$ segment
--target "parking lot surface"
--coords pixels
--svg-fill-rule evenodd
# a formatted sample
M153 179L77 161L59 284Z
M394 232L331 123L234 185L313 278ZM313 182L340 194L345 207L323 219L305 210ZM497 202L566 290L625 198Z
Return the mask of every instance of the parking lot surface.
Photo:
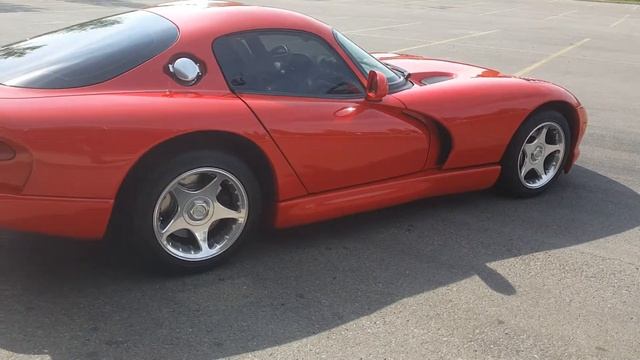
M578 165L551 190L535 199L513 200L497 196L492 191L439 198L262 236L222 267L200 275L180 277L155 276L108 254L103 245L0 231L0 359L207 359L223 357L249 358L544 359L640 359L640 29L639 5L563 0L408 0L332 0L320 1L264 0L246 2L298 10L335 26L368 50L405 52L478 64L514 74L541 78L560 84L575 93L589 110L590 122ZM0 43L8 43L81 21L149 5L155 1L0 0Z

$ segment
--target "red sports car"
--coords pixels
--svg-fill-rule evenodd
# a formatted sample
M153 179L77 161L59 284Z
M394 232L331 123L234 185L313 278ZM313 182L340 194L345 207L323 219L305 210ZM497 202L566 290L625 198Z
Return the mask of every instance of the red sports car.
M175 3L91 21L0 48L0 227L62 236L95 239L112 234L136 247L143 257L173 269L207 268L223 260L262 224L283 228L384 207L426 197L497 187L505 193L524 198L541 193L575 162L588 120L584 108L571 93L551 83L505 75L497 71L467 64L399 54L369 54L332 27L304 15L279 9L207 1L192 3Z

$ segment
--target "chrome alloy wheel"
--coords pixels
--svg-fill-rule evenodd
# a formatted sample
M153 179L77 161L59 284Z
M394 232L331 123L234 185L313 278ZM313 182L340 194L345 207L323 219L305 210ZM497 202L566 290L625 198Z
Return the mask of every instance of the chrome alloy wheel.
M565 150L565 138L563 130L558 124L551 122L547 122L538 126L530 133L521 149L518 161L519 178L524 186L531 189L536 189L545 185L551 181L559 170L563 162Z
M245 226L248 212L248 197L242 184L236 177L224 170L211 167L204 167L189 171L177 177L165 188L156 203L153 215L153 224L157 240L166 251L177 258L188 261L202 261L217 256L229 248L240 236Z

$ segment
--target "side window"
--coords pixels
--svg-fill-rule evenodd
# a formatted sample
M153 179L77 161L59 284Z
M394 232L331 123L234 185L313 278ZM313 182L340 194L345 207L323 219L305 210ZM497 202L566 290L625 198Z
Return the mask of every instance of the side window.
M339 55L323 40L308 33L293 31L255 31L229 35L216 40L213 45L213 52L231 89L237 92L263 93L273 95L286 95L315 97L350 98L362 96L364 92L358 79Z

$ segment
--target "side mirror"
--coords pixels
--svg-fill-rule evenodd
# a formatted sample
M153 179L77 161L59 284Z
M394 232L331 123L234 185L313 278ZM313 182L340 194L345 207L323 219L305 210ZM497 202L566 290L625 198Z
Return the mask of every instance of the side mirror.
M389 90L388 86L388 82L384 74L375 70L371 70L368 75L366 90L366 100L371 101L380 101L387 95Z

